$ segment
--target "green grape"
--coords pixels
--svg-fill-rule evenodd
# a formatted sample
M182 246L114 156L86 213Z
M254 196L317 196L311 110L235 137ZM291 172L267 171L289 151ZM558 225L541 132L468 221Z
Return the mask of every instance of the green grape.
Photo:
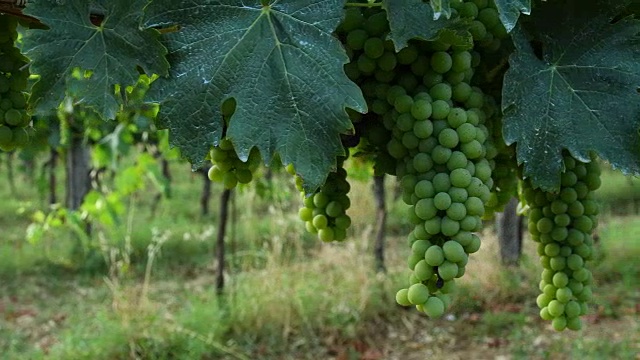
M453 170L452 169L450 178L451 180L451 184L456 187L461 188L465 188L471 185L472 178L471 174L467 169L463 168L457 168Z
M372 73L376 70L377 66L377 64L375 60L369 57L365 54L361 54L358 58L357 63L358 68L362 73L366 73L368 74Z
M471 23L469 30L474 40L475 41L482 40L487 34L487 30L483 23L479 21L475 20Z
M350 32L363 26L364 22L364 18L360 10L355 8L347 8L345 11L345 18L340 26L340 30L346 32Z
M459 203L464 203L468 197L468 193L467 193L466 189L462 188L452 187L447 191L450 196L452 200L452 202ZM466 212L466 207L465 210Z
M410 45L404 48L400 51L397 54L397 58L399 63L403 65L410 65L416 62L417 59L419 55L418 49L414 46L410 44Z
M438 273L441 279L445 280L446 281L453 280L456 276L458 273L458 266L455 262L445 261L441 264L443 265L438 266Z
M461 228L461 222L455 220L450 218L446 216L442 218L440 227L440 231L444 236L449 237L455 236L460 230ZM447 211L449 210L448 208Z
M464 82L459 82L461 83L455 84L452 88L452 99L457 102L460 103L464 103L468 100L471 95L473 91L471 87L468 83Z
M467 213L467 210L464 204L460 203L452 202L452 203L446 211L447 211L447 215L450 219L458 221L462 220L466 217Z
M446 83L442 82L431 87L429 94L432 98L438 100L447 101L451 99L452 95L452 90L451 85L450 85ZM448 117L448 112L447 115Z
M468 81L466 72L460 72L449 71L446 75L445 73L445 78L446 82L450 84L452 87L461 83L465 81Z
M434 71L438 73L443 74L447 72L451 69L452 65L452 57L447 52L441 51L433 54L431 58L431 67Z
M404 94L406 95L401 95L397 97L396 98L393 104L394 107L397 112L401 114L408 113L410 113L414 104L414 100L411 96ZM408 132L408 129L403 130Z
M411 112L411 116L417 120L422 120L427 121L430 116L431 116L432 112L432 106L430 101L426 99L422 100L416 100L412 105L410 112ZM424 138L428 137L430 135L426 135Z
M426 139L430 137L433 133L433 123L429 120L423 120L419 121L415 121L413 128L413 132L416 137L420 139ZM429 108L431 108L431 105L429 105Z
M327 194L323 192L319 192L313 195L313 203L316 208L324 208L328 204L330 200Z
M501 26L501 24L497 10L490 8L484 8L477 14L477 19L484 24L486 28L491 29L497 26Z
M455 148L458 144L459 143L459 139L457 133L454 129L448 128L446 128L441 131L438 136L439 143L443 146L447 148L451 149Z
M468 162L467 157L461 152L457 150L456 151L452 151L452 152L446 164L447 165L447 169L453 172L453 170L458 169L464 168L467 166Z
M430 198L434 196L435 194L435 190L433 185L431 181L427 180L422 180L418 182L417 182L414 189L414 193L421 199Z
M443 82L443 78L442 74L437 73L430 69L425 73L425 74L422 81L425 86L429 88L433 87L434 86Z
M478 141L476 140L472 140L472 141L465 143L462 144L461 147L462 152L470 159L477 159L481 157L483 153L483 148L482 144Z
M387 51L386 51L378 58L377 63L379 69L386 72L390 72L395 69L395 68L397 64L397 60L396 56L393 52Z
M365 30L361 29L354 29L353 31L349 32L346 38L346 45L351 49L355 50L359 50L363 49L366 41L369 38L369 34Z
M451 109L448 115L447 120L448 123L451 128L456 129L466 123L467 119L467 114L465 110L461 108L455 108ZM475 132L475 127L474 130Z
M484 104L484 98L483 94L475 91L472 91L465 103L465 107L470 108L482 108Z
M423 258L426 251L432 245L429 241L425 240L417 240L411 245L411 249L412 253L416 254L421 257Z
M232 172L228 172L223 175L223 177L222 182L225 189L232 189L237 185L238 181L236 175Z
M341 229L346 230L351 224L351 219L348 215L344 214L335 219L335 223L336 227Z
M571 330L577 331L582 329L582 322L580 318L578 317L568 317L567 315L566 324L566 328L570 329ZM557 330L555 326L553 328Z
M444 303L439 297L433 296L427 300L423 306L424 312L428 316L432 318L437 318L441 317L444 313Z
M559 288L556 293L555 298L562 303L567 304L572 298L573 295L572 290L566 287L562 287L564 288Z
M429 247L425 253L424 258L427 263L431 266L440 266L444 261L444 253L441 247L440 247L436 245Z
M318 231L318 237L321 241L326 242L330 242L335 240L334 231L332 228L326 227L324 228L320 228Z
M462 73L472 68L472 58L471 54L467 51L461 51L459 52L455 52L452 57L452 65L451 70L458 73Z
M414 169L420 173L425 173L429 171L434 166L433 162L431 158L428 154L424 153L418 153L413 159L413 165Z
M326 208L326 214L331 217L336 218L343 214L344 210L342 206L342 204L337 201L334 200L334 201L329 202Z
M552 321L552 326L556 331L560 331L564 330L567 326L567 320L565 316L557 316L559 317L555 317Z
M432 104L432 118L435 119L446 119L450 113L451 107L446 101L442 100L435 100Z
M408 296L408 289L400 289L396 294L396 302L402 306L410 306L413 304L409 301Z
M435 274L433 268L433 266L429 265L423 258L415 265L414 270L414 274L420 281L424 281L430 279Z
M457 9L461 17L466 18L476 18L478 15L479 11L477 6L472 2L463 2Z
M458 242L453 240L449 240L444 243L443 248L444 256L448 261L456 263L462 261L466 257L466 253L465 253L462 245Z
M299 209L299 218L303 221L311 221L313 218L313 210L310 208L304 207Z
M377 37L369 37L365 42L363 46L364 52L369 58L374 59L380 58L384 53L384 44L383 40Z
M368 32L370 36L380 36L389 31L389 25L387 19L386 12L377 12L366 19L364 25L364 29Z
M451 187L450 177L449 174L445 173L439 173L434 176L434 177L432 181L434 188L436 192L444 192L448 191Z
M13 126L15 126L19 124L21 120L22 115L20 111L14 108L10 108L12 109L7 110L4 115L4 120L6 124Z
M434 204L434 200L430 198L423 198L418 201L415 206L414 210L417 216L421 219L425 220L429 220L435 217L437 213L437 209Z
M449 148L439 145L438 145L433 149L432 153L432 157L433 161L437 164L446 164L449 160L452 154L452 150Z
M407 294L407 298L410 303L415 305L424 304L429 298L429 290L424 284L418 283L419 284L414 284L409 287Z

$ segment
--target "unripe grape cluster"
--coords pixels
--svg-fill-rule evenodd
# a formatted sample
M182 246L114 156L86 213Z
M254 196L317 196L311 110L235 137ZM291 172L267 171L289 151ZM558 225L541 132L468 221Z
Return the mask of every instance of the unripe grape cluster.
M324 242L339 241L344 241L347 235L346 231L351 224L351 219L346 213L351 204L348 195L350 189L350 185L347 180L347 173L343 166L344 162L344 158L338 158L338 170L329 174L327 179L322 187L312 195L307 197L302 187L301 178L296 176L296 185L301 194L304 206L299 211L299 216L301 220L305 222L306 229L309 233L316 234L320 240ZM286 168L292 174L296 174L291 165Z
M239 184L247 184L251 182L254 173L258 168L261 162L261 158L258 150L253 148L246 163L240 159L234 149L232 142L228 138L223 138L218 145L212 148L209 154L212 164L208 172L208 176L210 180L222 183L225 189L233 189Z
M221 182L225 189L233 189L239 184L247 184L251 182L256 171L261 163L261 157L257 148L252 148L247 161L242 161L237 154L230 139L224 137L217 146L212 147L209 154L212 165L209 169L208 176L211 181ZM223 103L221 111L226 124L228 123L235 110L236 104L235 99L231 98Z
M31 119L26 109L27 105L27 97L24 91L27 86L29 74L26 68L27 60L14 45L17 37L17 18L0 14L0 149L7 151L26 145L29 141L29 133L27 129Z
M431 317L441 316L450 302L449 294L454 288L453 280L464 274L469 254L479 250L480 238L473 233L481 229L484 206L490 195L492 166L487 157L489 131L485 124L487 119L486 94L470 84L475 68L479 63L479 54L444 42L410 42L409 46L396 53L391 42L386 39L389 28L384 11L348 9L346 19L341 27L342 37L352 62L345 66L346 73L360 85L374 117L364 117L361 121L371 121L374 130L365 133L363 139L381 152L378 158L390 162L381 167L400 178L403 190L403 199L410 207L409 219L416 226L408 238L412 251L407 263L411 269L410 286L397 292L397 302L403 305L413 305Z
M600 168L595 159L588 163L580 161L567 154L564 158L565 170L561 178L561 186L558 192L546 192L532 187L530 180L525 180L523 184L522 197L528 206L528 229L534 241L538 242L538 252L543 269L539 288L542 292L537 299L541 318L552 321L553 328L559 331L566 329L577 330L581 328L581 316L587 313L587 304L591 298L592 275L585 265L593 256L593 239L591 234L597 225L598 205L593 196L593 192L600 186Z
M488 130L483 124L486 114L483 109L482 93L474 89L471 93L476 95L477 103L457 100L443 100L441 95L431 90L430 95L418 94L413 99L411 108L417 111L404 113L400 111L395 127L402 126L399 121L409 121L413 123L411 129L395 136L389 144L389 151L405 166L396 171L404 174L401 181L404 201L411 206L409 216L415 227L409 238L412 251L407 263L413 272L410 277L410 287L399 291L396 300L403 305L416 305L418 309L433 317L441 316L449 303L448 293L453 289L453 280L464 275L469 254L476 252L480 246L480 239L474 232L481 230L485 204L489 198L492 168L486 157ZM426 119L420 117L416 104L431 102L432 115ZM420 138L417 148L407 140L411 135ZM397 98L395 104L400 105L410 98ZM436 58L447 58L439 54L450 54L440 50ZM442 85L451 86L444 81L433 86ZM431 101L425 102L426 96L432 96ZM399 118L405 114L412 114L404 119ZM446 65L438 70L443 71ZM428 131L422 132L428 126Z

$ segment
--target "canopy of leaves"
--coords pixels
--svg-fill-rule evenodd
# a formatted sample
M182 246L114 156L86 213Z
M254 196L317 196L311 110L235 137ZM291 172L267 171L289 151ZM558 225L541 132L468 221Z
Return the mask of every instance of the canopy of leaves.
M114 119L119 106L115 94L115 84L132 85L137 82L140 74L138 66L148 75L155 74L166 75L169 67L165 57L167 51L159 40L159 33L152 29L140 30L143 9L148 0L98 0L94 1L76 0L59 1L43 0L30 0L23 13L36 18L50 28L46 30L38 29L27 30L22 40L22 50L31 60L30 73L40 75L31 92L31 101L37 113L44 114L58 107L65 95L67 83L74 70L81 69L88 72L86 81L77 82L76 86L81 86L77 93L82 94L81 102L95 109L103 118ZM99 25L92 24L92 18L101 20Z
M432 6L420 0L382 0L383 6L387 12L390 29L390 38L393 42L397 52L407 46L409 40L413 39L430 40L435 40L441 36L446 38L447 42L463 47L471 48L473 43L473 39L467 30L467 26L459 19L440 17L436 20ZM442 11L446 11L448 7L443 5L449 1L441 1L442 7Z
M511 32L516 25L518 21L520 14L522 13L527 15L531 13L531 0L495 0L495 4L497 9L499 13L499 17L508 32ZM567 17L566 13L564 16Z
M348 58L340 43L332 34L344 15L344 0L279 0L263 6L260 1L227 0L192 2L156 0L147 9L146 25L150 27L180 26L178 32L167 34L166 39L171 65L171 78L157 80L150 92L151 98L162 102L159 117L160 125L169 129L172 145L179 147L184 155L197 166L202 164L211 145L218 144L223 134L231 140L240 158L246 160L253 146L259 149L267 164L276 152L286 164L292 163L304 180L307 192L313 190L323 183L329 171L336 168L336 156L344 154L339 134L353 131L345 106L361 112L366 111L366 104L359 88L346 77L343 68ZM225 131L220 105L228 98L235 98L237 106Z
M560 174L563 169L561 154L567 148L573 156L588 162L590 152L594 151L607 161L627 172L638 173L640 169L640 98L638 91L640 84L640 22L628 17L612 21L618 9L612 1L602 0L586 3L579 0L567 0L545 5L538 9L528 30L537 39L543 39L541 59L537 57L524 32L518 28L513 32L516 51L510 60L510 67L505 76L503 92L504 134L507 144L517 142L518 163L524 163L524 175L532 178L533 184L547 190L559 188Z

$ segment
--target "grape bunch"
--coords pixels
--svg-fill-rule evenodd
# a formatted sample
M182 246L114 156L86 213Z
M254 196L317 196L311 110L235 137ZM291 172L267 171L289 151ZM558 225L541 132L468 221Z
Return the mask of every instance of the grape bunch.
M31 119L27 111L27 97L24 91L27 86L29 74L26 68L27 60L14 45L17 35L16 27L18 20L14 17L0 14L0 149L8 151L25 146L29 141L29 132Z
M345 158L338 158L338 170L329 174L327 179L321 188L310 196L306 196L302 186L301 178L296 176L296 185L301 194L304 206L299 211L299 216L301 220L305 222L305 226L307 231L313 234L317 234L319 239L324 242L339 241L344 241L346 237L346 231L351 224L351 218L346 214L346 210L350 207L350 200L347 194L350 189L350 185L347 180L347 173L343 166ZM287 169L290 173L295 174L292 166L288 166Z
M213 147L208 154L213 166L209 167L208 176L211 181L220 182L223 184L224 188L229 190L235 188L239 182L241 184L246 184L250 183L261 162L261 157L257 148L252 148L247 161L242 161L237 154L230 139L223 137L218 145ZM226 126L235 111L236 103L234 99L230 98L223 103L222 108L222 113Z
M396 171L404 174L401 181L404 201L411 206L409 216L415 227L409 238L412 251L407 263L412 271L409 281L410 286L397 292L397 302L403 305L414 305L431 317L441 316L450 302L449 294L454 287L454 279L464 275L469 254L476 252L480 247L480 238L474 233L482 229L482 219L492 183L492 169L487 157L487 146L488 130L484 124L487 114L482 110L484 95L477 89L472 89L475 100L463 102L459 100L443 100L441 94L432 90L451 86L445 80L433 86L430 95L420 93L412 98L402 95L394 101L399 114L395 125L407 130L395 137L389 144L389 151L405 166ZM448 52L438 51L433 54L435 59L445 58ZM403 101L408 103L410 98L412 103L407 112L403 112ZM409 140L414 137L419 139L417 149ZM425 109L431 109L431 115L424 119ZM409 121L413 126L404 126L403 121ZM441 62L433 61L435 67L441 66ZM444 71L448 66L442 66L438 71Z
M413 305L431 317L441 316L451 301L449 294L454 288L454 279L464 274L469 255L480 248L480 238L474 233L482 228L481 218L493 184L491 177L492 166L488 158L489 130L485 124L488 118L485 107L487 95L470 83L480 59L479 53L458 48L443 41L414 41L396 54L390 41L386 40L389 28L385 12L379 9L348 9L346 19L340 28L343 41L352 61L345 66L345 71L361 88L373 115L360 120L372 122L362 138L380 152L376 161L384 160L389 162L382 167L401 179L404 201L411 206L409 218L415 226L408 239L412 252L407 262L411 270L410 286L397 292L397 302L403 305Z
M253 175L258 168L261 162L260 154L256 147L252 149L246 162L240 159L234 149L232 142L227 138L223 138L220 142L218 146L214 146L211 150L209 156L213 165L209 168L208 175L210 181L221 182L225 189L232 189L236 187L238 183L243 184L249 184L253 178Z
M542 292L537 298L541 319L552 321L553 329L560 331L565 329L578 330L582 327L580 316L587 313L587 304L591 298L592 275L585 265L593 257L593 239L590 234L597 225L598 205L593 196L593 192L600 186L600 168L594 158L588 163L581 162L567 153L564 157L565 170L561 177L561 186L559 192L547 192L533 188L530 180L524 180L521 197L528 207L528 229L534 241L538 242L538 252L543 269L539 288Z

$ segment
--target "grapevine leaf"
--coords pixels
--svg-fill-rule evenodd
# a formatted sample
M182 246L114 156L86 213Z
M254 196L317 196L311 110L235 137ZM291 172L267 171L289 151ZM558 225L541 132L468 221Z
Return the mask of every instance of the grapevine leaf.
M140 25L143 10L148 0L97 0L93 1L77 0L30 0L23 14L37 18L50 29L37 29L27 30L22 40L22 50L31 60L30 72L40 77L31 90L31 101L35 106L35 111L40 114L46 113L58 107L65 95L67 82L76 68L88 71L91 76L85 81L78 82L75 86L81 86L80 93L84 95L81 100L86 106L93 107L103 118L114 119L118 108L114 85L132 85L137 82L140 74L137 66L141 67L147 74L167 74L169 65L165 57L167 51L159 40L159 33L153 29L141 30ZM98 13L104 16L99 25L92 24L91 17Z
M473 40L464 23L461 19L457 19L444 17L440 17L436 20L432 6L420 0L382 0L383 6L387 12L390 28L390 33L389 37L393 42L397 52L407 46L409 40L414 39L431 40L435 40L444 35L449 43L462 47L471 48L473 45ZM448 1L444 1L440 3L448 3Z
M511 32L517 24L519 17L521 13L528 15L531 13L531 0L495 0L495 4L499 14L499 17L507 32Z
M559 188L563 149L568 149L573 156L586 162L593 150L610 163L626 172L638 173L640 169L640 139L638 135L640 124L640 98L637 91L640 86L640 42L637 36L640 31L640 22L629 17L613 22L616 6L609 0L599 0L596 5L586 6L581 0L557 2L565 8L557 9L558 5L544 5L536 15L537 22L531 24L530 32L545 40L540 60L535 54L520 26L512 32L516 49L510 60L510 67L505 76L503 92L504 136L508 144L517 143L518 162L524 164L524 175L532 178L533 183L545 190L555 190ZM564 17L571 12L572 18Z
M172 145L179 147L184 155L197 167L202 164L210 147L218 143L225 130L220 107L227 98L235 98L237 106L225 134L232 142L240 158L246 160L252 148L257 146L266 164L277 153L285 164L292 163L304 180L306 190L311 192L323 183L329 171L336 168L336 157L344 153L339 134L354 131L344 107L366 112L366 104L359 88L347 78L342 67L349 59L340 43L332 34L344 15L344 0L279 0L263 6L260 1L218 0L184 2L164 0L156 0L147 7L146 25L152 27L179 26L180 31L167 34L166 41L172 66L169 79L157 79L148 96L156 101L161 100L160 125L170 131Z

